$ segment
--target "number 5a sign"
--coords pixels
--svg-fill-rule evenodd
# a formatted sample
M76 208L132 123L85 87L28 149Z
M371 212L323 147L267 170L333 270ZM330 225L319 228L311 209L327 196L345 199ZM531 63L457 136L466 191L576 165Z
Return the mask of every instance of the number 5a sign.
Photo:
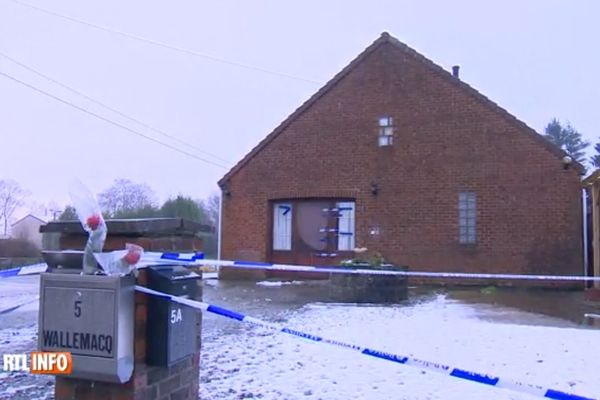
M176 308L171 310L171 315L170 320L171 324L175 324L182 321L183 320L182 311L180 307Z
M78 275L50 273L43 274L41 280L38 345L41 351L69 351L72 356L72 376L92 380L123 383L130 379L133 369L134 283L134 279L129 277Z

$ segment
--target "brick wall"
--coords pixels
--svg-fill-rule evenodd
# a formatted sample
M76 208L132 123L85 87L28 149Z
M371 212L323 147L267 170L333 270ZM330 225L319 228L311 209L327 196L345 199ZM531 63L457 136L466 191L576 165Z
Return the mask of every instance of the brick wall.
M582 274L581 206L580 179L576 168L563 169L561 155L539 140L529 128L476 92L414 53L383 39L370 53L360 59L347 74L290 121L286 121L278 134L240 168L221 181L230 193L223 201L222 258L269 261L271 237L269 200L282 198L352 197L356 202L356 246L379 252L391 262L418 270L567 274ZM477 194L477 245L464 246L458 242L458 193L471 190ZM377 147L378 119L381 115L394 118L394 144L389 147ZM379 195L371 194L371 182L378 182ZM379 226L380 235L370 236L369 227Z

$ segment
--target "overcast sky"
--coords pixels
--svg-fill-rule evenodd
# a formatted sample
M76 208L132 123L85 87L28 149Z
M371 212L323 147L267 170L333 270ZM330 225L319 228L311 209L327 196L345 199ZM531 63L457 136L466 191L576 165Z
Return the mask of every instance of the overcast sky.
M217 58L306 79L295 79L236 66L139 41L56 17L9 0L0 0L0 52L128 115L212 154L218 159L140 126L44 79L0 56L0 71L94 113L200 157L227 166L233 165L286 117L385 30L446 69L457 63L461 66L461 78L539 132L553 116L572 123L590 141L596 142L600 133L600 44L600 2L591 1L346 1L148 1L26 0L29 4L95 24ZM61 103L0 75L0 179L14 179L31 192L30 201L68 203L68 182L77 177L96 193L106 188L117 177L150 184L161 201L179 193L201 199L218 190L216 182L228 170L182 154Z

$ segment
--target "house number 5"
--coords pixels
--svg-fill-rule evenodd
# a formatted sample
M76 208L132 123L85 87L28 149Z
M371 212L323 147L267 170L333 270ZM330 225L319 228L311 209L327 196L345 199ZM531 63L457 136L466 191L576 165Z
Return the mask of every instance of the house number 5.
M74 313L75 317L79 318L81 315L81 300L76 300L74 303Z

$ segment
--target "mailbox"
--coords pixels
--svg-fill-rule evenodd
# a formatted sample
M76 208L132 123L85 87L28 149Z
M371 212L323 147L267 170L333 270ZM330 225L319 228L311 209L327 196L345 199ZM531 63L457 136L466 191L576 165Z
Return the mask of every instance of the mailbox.
M199 326L201 319L200 312L189 307L154 296L150 296L148 303L147 345L146 360L148 365L169 366L184 358L197 352L200 346L199 339ZM148 269L148 287L155 290L177 296L194 299L201 299L202 289L202 276L182 266L155 266Z
M132 276L127 277L46 273L41 276L38 343L40 351L67 351L72 353L73 365L72 373L69 377L100 381L122 383L127 382L131 377L134 366L134 308L135 282Z

